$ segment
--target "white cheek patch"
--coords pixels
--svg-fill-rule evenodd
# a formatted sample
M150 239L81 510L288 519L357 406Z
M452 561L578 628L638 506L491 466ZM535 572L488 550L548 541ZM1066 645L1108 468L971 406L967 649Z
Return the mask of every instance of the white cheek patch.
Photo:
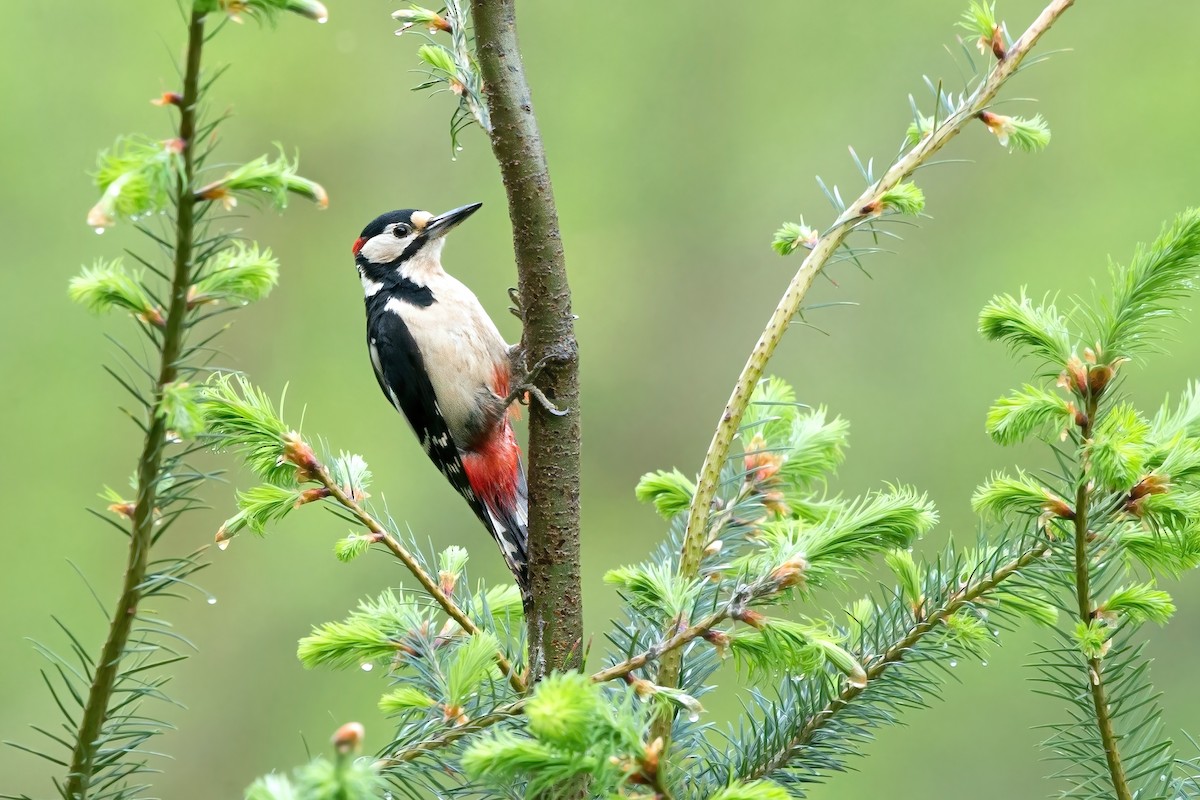
M403 253L406 247L413 242L414 237L397 238L392 233L388 232L370 238L360 250L360 254L370 262L378 264L384 264L398 259Z

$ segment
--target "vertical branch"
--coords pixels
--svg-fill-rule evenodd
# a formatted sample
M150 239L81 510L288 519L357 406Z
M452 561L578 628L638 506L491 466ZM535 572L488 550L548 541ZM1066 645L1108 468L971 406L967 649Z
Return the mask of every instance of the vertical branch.
M1028 53L1066 10L1072 6L1075 0L1052 0L960 107L893 164L882 177L855 199L813 246L784 293L745 364L718 423L704 460L689 512L678 569L680 575L689 580L698 574L707 535L710 508L718 490L720 475L740 426L754 389L790 325L817 275L825 268L857 226L868 216L867 210L878 206L884 194L905 180L991 105L1006 81L1015 74ZM677 684L682 666L681 651L667 652L660 664L656 683L672 688ZM670 739L672 714L665 711L656 721L653 734Z
M1115 795L1118 800L1133 800L1121 759L1111 717L1106 689L1102 677L1103 665L1100 658L1089 656L1087 675L1097 725ZM1090 585L1089 520L1091 494L1090 483L1086 470L1082 470L1077 491L1074 525L1075 588L1080 619L1085 624L1090 624L1094 616ZM1082 441L1086 443L1091 438L1093 422L1097 415L1098 400L1093 396L1088 400L1085 424L1081 432Z
M538 382L545 395L568 412L559 418L534 402L530 404L529 439L529 562L531 598L527 610L531 674L534 679L548 671L580 668L582 632L579 535L580 470L580 428L577 344L575 338L570 293L551 182L517 42L514 0L472 0L477 55L492 125L490 137L506 191L511 220L524 327L522 343L526 364L547 364Z
M163 328L159 376L153 387L154 400L137 469L137 497L131 525L128 560L121 594L113 613L110 629L97 664L79 726L66 783L65 796L71 800L83 800L88 796L91 778L95 772L99 741L108 713L121 662L124 657L142 595L154 526L154 514L167 431L166 417L161 412L163 387L175 381L184 338L191 270L195 203L192 190L194 175L194 148L201 54L204 41L204 14L193 11L189 22L179 136L183 143L183 170L177 181L175 199L177 210L173 275L168 312Z

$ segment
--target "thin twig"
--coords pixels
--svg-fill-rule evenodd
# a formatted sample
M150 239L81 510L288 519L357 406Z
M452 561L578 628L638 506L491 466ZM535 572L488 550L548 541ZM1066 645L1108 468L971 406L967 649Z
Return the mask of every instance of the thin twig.
M992 69L987 78L961 107L932 130L880 178L848 206L816 243L793 278L745 364L710 443L692 502L680 557L679 575L689 580L697 574L702 557L710 508L719 484L721 472L754 390L775 350L798 312L810 286L857 225L864 219L864 209L877 207L883 195L909 177L990 105L1005 82L1015 73L1026 56L1040 39L1067 9L1073 5L1074 0L1053 0ZM675 687L682 666L681 655L677 651L662 660L656 684ZM665 711L656 721L654 733L669 741L672 721L671 711Z
M948 602L931 612L884 652L864 664L867 680L859 685L846 683L838 695L812 716L795 736L771 758L761 764L751 773L742 777L748 780L764 777L786 765L798 750L810 743L815 735L887 671L889 667L904 660L909 651L944 621L967 604L977 600L1014 574L1044 557L1048 549L1046 545L1038 544L990 574L987 578L954 594Z
M153 543L160 474L167 437L167 419L162 412L163 388L176 380L186 330L187 298L191 277L195 212L192 190L195 170L195 136L202 46L204 42L204 13L193 11L189 22L178 138L183 142L182 167L175 189L176 208L174 265L168 310L162 330L160 368L153 387L153 404L149 411L143 447L138 463L136 505L132 515L128 559L121 595L113 612L110 629L97 664L82 713L63 794L72 800L86 800L96 770L104 725L109 717L109 706L143 593L150 550Z
M425 571L418 560L380 523L340 486L323 464L318 464L314 472L315 479L329 491L331 497L350 512L359 522L376 536L414 576L424 589L466 633L473 635L481 634L481 629L452 598L442 591L437 581ZM508 679L513 690L523 695L528 685L502 651L497 650L494 656L496 663Z

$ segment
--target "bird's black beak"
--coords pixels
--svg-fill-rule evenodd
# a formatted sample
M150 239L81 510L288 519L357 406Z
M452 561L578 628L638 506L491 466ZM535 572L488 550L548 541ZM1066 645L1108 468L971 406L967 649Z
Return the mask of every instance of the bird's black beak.
M425 235L430 239L434 239L442 237L469 217L481 207L483 203L472 203L446 212L431 219L427 224L424 230Z

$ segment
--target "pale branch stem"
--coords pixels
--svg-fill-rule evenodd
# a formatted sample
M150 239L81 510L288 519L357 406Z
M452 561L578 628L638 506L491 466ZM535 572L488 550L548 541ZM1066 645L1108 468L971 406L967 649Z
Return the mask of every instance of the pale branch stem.
M471 635L478 635L482 630L453 599L443 592L437 581L425 570L417 559L372 515L338 483L324 465L318 463L312 472L315 479L329 492L330 496L346 509L386 547L413 575L421 586L464 631ZM522 695L527 690L527 684L502 651L497 650L494 656L497 665L506 676L513 690Z
M994 571L986 578L953 594L948 602L933 611L911 627L905 635L888 647L886 651L863 664L867 680L861 685L845 684L839 694L809 718L797 734L779 751L749 774L740 777L747 780L762 778L783 767L792 759L796 751L810 743L815 735L864 692L892 666L904 660L906 656L924 637L937 629L939 625L968 604L978 600L1007 579L1045 556L1049 547L1039 543Z
M1110 777L1117 800L1131 800L1132 796L1121 758L1110 712L1106 689L1102 676L1103 664L1101 658L1091 657L1088 661L1087 680L1090 690L1093 707ZM1090 585L1089 524L1091 493L1086 471L1082 471L1076 495L1074 526L1075 589L1080 619L1084 624L1091 624L1094 616ZM1086 420L1081 431L1082 440L1085 444L1091 438L1093 422L1097 415L1098 398L1090 396L1087 402Z
M379 763L383 767L411 761L422 755L449 745L465 736L482 730L494 724L518 715L523 711L527 700L523 699L498 707L486 715L470 720L467 724L448 729L438 735L382 759ZM624 661L594 673L589 677L592 682L601 683L620 678L654 661L664 653L684 646L729 618L729 610L726 608L713 613L662 643Z
M755 388L775 350L798 312L811 284L855 228L868 218L864 210L877 208L883 195L909 177L991 104L1006 81L1016 72L1028 53L1066 10L1073 5L1074 0L1053 0L994 66L986 79L954 114L950 115L888 169L884 175L853 201L816 243L791 281L745 364L722 415L706 454L691 506L680 556L679 573L686 580L697 575L702 557L710 508L719 485L720 474ZM675 686L682 665L680 654L676 652L661 661L657 684ZM670 712L665 712L656 720L655 733L669 740L671 724Z
M507 196L515 252L523 324L522 345L531 363L548 360L537 384L549 401L567 413L558 416L541 404L531 404L529 413L528 530L529 597L526 604L530 674L534 680L549 671L577 669L582 666L583 638L580 572L580 428L578 358L569 286L551 181L517 39L514 0L471 0L476 49L492 126L490 138Z
M409 746L398 752L380 759L375 764L381 769L412 761L423 755L443 748L466 736L483 730L499 722L516 716L522 712L528 699L523 698L506 705L498 707L486 715L470 720L464 724L453 727L423 741Z
M622 677L660 658L665 654L678 650L695 639L703 635L728 618L730 613L728 608L724 608L711 614L700 621L679 632L664 642L624 661L594 673L590 677L593 682L603 682Z
M112 614L110 629L97 663L82 713L63 794L71 800L85 800L89 794L109 708L143 592L153 536L160 475L167 438L167 422L162 410L163 388L177 379L185 334L192 266L195 207L192 191L195 173L195 140L201 59L204 38L204 14L193 11L189 21L179 128L183 166L175 187L176 215L173 271L166 319L162 326L159 373L153 385L153 398L137 468L137 496L131 524L127 565L121 595Z

